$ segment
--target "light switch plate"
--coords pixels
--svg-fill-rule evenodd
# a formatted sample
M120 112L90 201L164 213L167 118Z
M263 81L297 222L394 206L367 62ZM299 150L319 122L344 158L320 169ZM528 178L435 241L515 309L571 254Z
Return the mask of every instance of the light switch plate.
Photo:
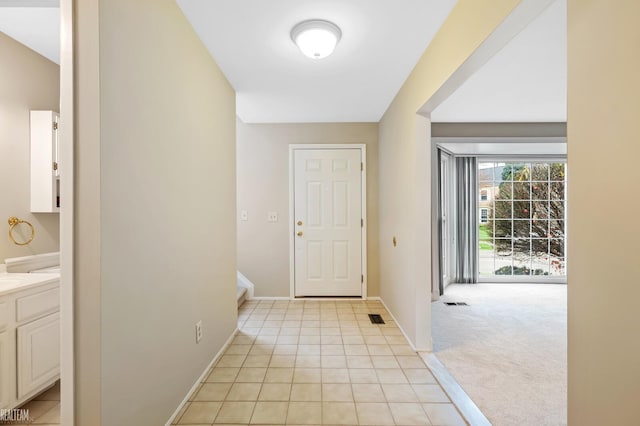
M268 212L267 217L268 222L277 222L278 220L278 213L276 212Z
M248 211L246 210L241 210L240 215L240 220L245 221L249 220L248 219Z

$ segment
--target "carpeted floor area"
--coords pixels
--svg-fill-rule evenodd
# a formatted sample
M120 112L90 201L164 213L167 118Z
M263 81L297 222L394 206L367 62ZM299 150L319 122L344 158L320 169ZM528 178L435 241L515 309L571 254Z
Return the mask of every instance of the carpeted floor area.
M548 284L457 284L448 286L442 299L432 304L434 352L440 360L494 426L553 425L565 425L567 421L566 399L567 385L566 285ZM470 306L447 306L443 302L465 302Z

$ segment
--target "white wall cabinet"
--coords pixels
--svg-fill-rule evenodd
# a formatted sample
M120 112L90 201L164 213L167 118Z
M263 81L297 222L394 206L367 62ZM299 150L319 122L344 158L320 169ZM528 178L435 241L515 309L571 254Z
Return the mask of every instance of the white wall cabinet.
M31 212L37 213L54 212L59 212L60 204L60 180L58 162L58 128L59 114L53 111L30 111L30 175L31 183L30 200Z

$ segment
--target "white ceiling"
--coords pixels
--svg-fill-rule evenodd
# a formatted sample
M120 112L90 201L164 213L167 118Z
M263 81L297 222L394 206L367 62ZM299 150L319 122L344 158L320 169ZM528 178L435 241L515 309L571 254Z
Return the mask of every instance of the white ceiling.
M237 113L246 122L374 122L378 121L454 5L456 0L269 0L176 0L237 92ZM566 121L566 0L557 0L432 113L433 122L527 122ZM0 30L53 61L59 64L59 0L0 0ZM327 19L341 26L343 37L334 54L324 60L314 61L303 56L289 38L289 32L296 23L311 18Z
M566 0L558 0L553 3L535 20L498 53L483 67L473 75L452 95L433 111L431 117L434 122L566 122L566 83L567 79L566 62Z
M23 44L59 65L60 35L60 25L59 0L0 0L0 31Z
M379 120L454 5L455 0L224 0L177 0L184 13L237 92L237 113L244 122L375 122ZM322 60L314 60L304 57L290 39L290 31L295 24L306 19L324 19L336 23L342 30L342 38L332 56Z

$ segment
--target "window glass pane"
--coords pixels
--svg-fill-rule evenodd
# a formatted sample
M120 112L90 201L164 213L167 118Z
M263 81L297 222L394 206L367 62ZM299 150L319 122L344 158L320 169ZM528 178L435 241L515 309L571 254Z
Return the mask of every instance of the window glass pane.
M551 239L550 242L550 252L553 256L560 257L565 257L565 247L564 240L562 239Z
M516 258L521 259L526 258L530 258L531 252L530 254L531 241L530 239L522 238L513 238L513 251L514 259Z
M531 203L528 201L514 201L513 206L514 218L518 218L525 219L531 218Z
M531 199L531 184L528 182L513 182L513 200L527 200Z
M502 182L496 185L498 185L496 192L496 200L511 200L513 197L512 189L514 185L510 182Z
M566 275L565 266L565 258L551 257L550 266L550 275L555 276L562 276Z
M548 253L549 241L548 239L533 239L531 245L531 275L535 275L539 276L544 275L549 275L549 257Z
M532 199L539 200L549 200L549 184L546 182L532 182L531 187Z
M563 182L551 182L550 185L550 198L553 200L564 200L565 198L565 183Z
M495 220L494 223L495 228L494 231L496 238L508 238L512 237L512 220Z
M534 257L532 260L532 266L531 275L540 276L548 276L549 274L549 263L548 261L542 262L538 262L538 259Z
M510 201L495 201L494 216L497 219L511 219L512 213L513 203Z
M564 221L560 220L551 220L549 224L550 228L550 230L549 235L553 238L564 238L565 234L564 229Z
M489 181L489 182L493 181L493 172L495 167L495 163L479 163L478 166L478 181L482 182Z
M482 208L480 209L479 218L480 224L488 224L489 220L489 209L487 208Z
M553 181L564 181L565 179L565 164L563 163L554 163L550 164L550 180Z
M526 238L530 237L530 227L531 221L527 220L514 220L513 227L514 237L519 238Z
M544 257L544 261L548 263L549 239L532 239L531 246L532 256L543 259Z
M510 257L512 254L512 238L496 238L494 242L495 246L496 257Z
M531 181L531 175L530 164L526 163L517 163L512 165L512 176L514 182L519 181L517 182Z
M513 258L514 262L513 275L530 275L531 254L530 247L531 243L531 239L514 239L514 243Z
M532 165L532 180L545 181L549 180L549 165L545 163L536 163Z
M485 207L488 205L490 205L493 200L493 190L494 190L492 182L481 182L479 185L479 195L480 207Z
M497 182L508 181L512 181L512 169L510 164L501 163L497 163L494 169L494 180Z
M494 271L494 261L495 253L493 241L492 239L487 237L488 233L485 229L484 233L481 226L479 249L479 274L482 276L489 276L493 275Z
M548 201L533 201L532 204L532 217L536 219L547 219L548 217Z
M564 219L564 202L562 201L551 201L550 204L550 218L553 219L557 219L561 220Z
M494 275L511 275L512 271L512 239L496 239L495 244Z
M531 223L531 236L534 237L545 238L549 236L549 222L546 220L533 219Z
M526 275L530 275L530 258L520 260L514 259L514 262L513 275L520 276Z

